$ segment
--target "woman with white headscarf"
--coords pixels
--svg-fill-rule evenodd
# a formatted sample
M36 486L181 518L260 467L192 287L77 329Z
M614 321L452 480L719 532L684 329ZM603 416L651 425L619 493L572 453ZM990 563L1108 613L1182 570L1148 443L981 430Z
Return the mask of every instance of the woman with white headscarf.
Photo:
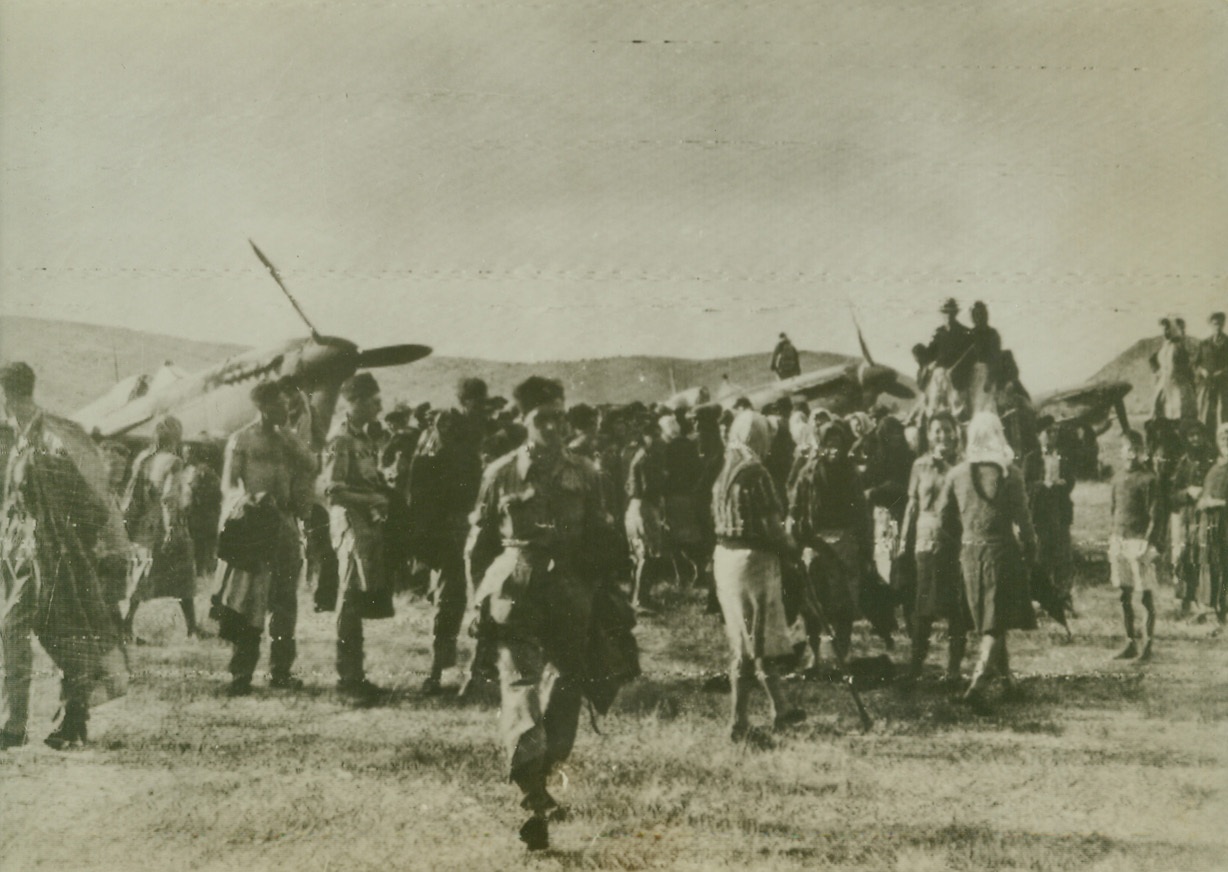
M950 540L960 542L960 562L974 629L981 637L980 655L965 697L973 705L982 705L985 684L995 670L1013 688L1005 637L1010 629L1034 629L1036 625L1025 569L1036 553L1036 539L1028 507L1024 481L997 415L989 412L976 413L969 422L965 460L950 472L939 503L942 527Z
M770 446L772 435L768 419L750 410L739 413L730 426L724 466L713 489L713 513L717 543L714 554L714 576L732 656L730 670L732 722L731 739L739 742L749 734L748 706L750 689L757 680L769 696L774 728L781 729L803 721L804 712L787 707L774 661L792 654L783 602L780 554L793 549L784 529L783 512L772 480L762 461Z

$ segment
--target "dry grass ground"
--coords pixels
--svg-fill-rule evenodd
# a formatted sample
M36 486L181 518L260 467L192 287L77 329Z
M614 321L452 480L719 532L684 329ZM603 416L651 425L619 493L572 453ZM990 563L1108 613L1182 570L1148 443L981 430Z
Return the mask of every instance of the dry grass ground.
M363 712L345 707L331 691L331 624L302 605L300 668L309 690L294 695L261 689L250 699L222 699L228 649L217 641L186 642L176 608L169 601L145 605L137 628L153 644L134 650L135 674L130 695L95 712L89 749L61 755L40 744L55 707L56 681L43 658L35 685L34 744L0 757L0 868L183 870L600 869L1111 870L1228 869L1228 653L1210 625L1178 622L1170 595L1164 597L1156 659L1146 667L1108 660L1121 638L1116 603L1103 563L1086 559L1081 564L1074 643L1051 624L1013 639L1013 663L1023 678L1024 698L979 717L958 704L935 680L942 642L931 657L935 672L909 697L889 687L864 694L878 722L863 735L846 691L828 683L792 682L787 689L811 714L807 723L766 751L734 746L725 738L725 697L701 692L701 676L721 667L724 655L718 624L691 602L640 627L646 677L625 691L597 734L585 724L575 754L554 792L575 811L571 821L553 827L554 850L528 858L514 836L521 817L512 788L503 782L494 707L419 697L416 690L428 661L428 614L422 603L401 603L397 619L368 624L371 678L398 691L388 707ZM1105 494L1103 485L1079 488L1079 541L1103 541ZM862 637L862 652L878 653L878 644Z

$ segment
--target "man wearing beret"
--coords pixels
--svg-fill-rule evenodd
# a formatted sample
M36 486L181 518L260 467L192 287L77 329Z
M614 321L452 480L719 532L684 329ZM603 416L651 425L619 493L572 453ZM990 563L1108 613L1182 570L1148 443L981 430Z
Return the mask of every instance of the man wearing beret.
M1224 334L1225 316L1224 312L1215 312L1208 318L1214 332L1199 344L1195 368L1199 380L1198 399L1199 419L1204 422L1210 432L1215 432L1220 424L1228 420L1228 336Z
M559 382L535 376L518 385L514 394L528 436L525 445L489 465L483 477L465 553L471 579L481 582L474 598L494 623L501 683L501 731L509 759L509 777L523 792L522 806L532 814L519 833L531 851L548 848L548 820L561 816L561 809L545 788L550 770L568 757L575 739L582 700L582 683L596 580L601 570L600 544L607 519L602 506L598 473L591 463L564 447L563 387ZM548 693L543 691L542 675L548 663L558 675Z

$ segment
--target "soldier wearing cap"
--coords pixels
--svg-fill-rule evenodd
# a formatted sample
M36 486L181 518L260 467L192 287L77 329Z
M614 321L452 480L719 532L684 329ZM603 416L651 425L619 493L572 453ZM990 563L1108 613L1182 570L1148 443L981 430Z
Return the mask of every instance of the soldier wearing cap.
M1208 320L1214 332L1199 344L1195 366L1198 379L1198 418L1213 432L1228 419L1228 336L1224 334L1225 316L1224 312L1214 312Z
M494 623L502 691L501 730L508 755L510 779L523 791L522 807L533 813L519 833L531 851L548 847L548 820L557 814L558 804L545 788L549 772L568 757L575 740L584 687L585 659L595 590L603 562L599 552L605 523L597 471L590 462L568 450L564 444L563 388L559 382L535 376L518 385L514 395L527 431L527 443L486 468L465 552L471 578L480 582L474 599ZM548 694L542 691L543 671L549 663L557 675Z
M379 473L379 449L367 426L377 419L381 408L380 387L371 373L360 372L345 382L340 392L348 408L334 428L327 446L319 486L330 507L330 527L340 572L340 598L337 621L336 664L339 678L338 690L360 706L376 703L384 692L368 680L365 673L363 619L370 614L368 606L388 593L384 548L384 528L390 502Z

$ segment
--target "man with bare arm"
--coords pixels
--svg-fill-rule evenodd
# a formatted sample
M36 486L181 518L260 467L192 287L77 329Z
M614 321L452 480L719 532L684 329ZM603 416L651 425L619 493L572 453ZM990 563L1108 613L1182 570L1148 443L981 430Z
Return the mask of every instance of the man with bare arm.
M287 405L283 389L273 382L256 384L249 395L260 417L231 436L226 448L223 481L228 508L227 526L238 523L241 513L251 519L262 514L268 523L269 538L252 537L253 553L242 557L219 545L221 588L213 600L223 636L235 645L230 664L232 680L228 693L236 696L250 693L266 616L269 620L271 688L296 690L303 684L291 671L296 656L297 584L302 558L296 518L305 516L311 507L303 498L302 478L314 476L315 460L306 445L286 429Z

